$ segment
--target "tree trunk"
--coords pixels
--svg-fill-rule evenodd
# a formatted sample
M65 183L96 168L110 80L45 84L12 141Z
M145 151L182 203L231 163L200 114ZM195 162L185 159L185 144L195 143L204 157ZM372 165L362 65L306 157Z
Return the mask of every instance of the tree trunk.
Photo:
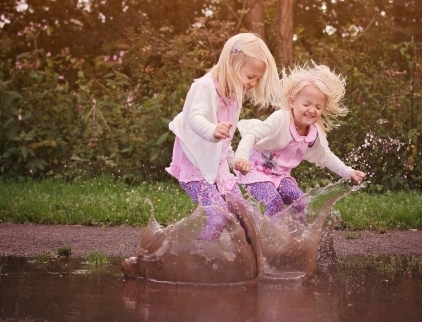
M250 31L256 33L265 41L265 31L264 16L263 3L262 5L263 0L249 0L249 8L250 10L248 15L249 25Z
M283 66L287 67L291 65L293 61L293 10L294 0L278 0L277 12L280 40L281 46L281 50L278 54L282 56L277 60L282 62Z

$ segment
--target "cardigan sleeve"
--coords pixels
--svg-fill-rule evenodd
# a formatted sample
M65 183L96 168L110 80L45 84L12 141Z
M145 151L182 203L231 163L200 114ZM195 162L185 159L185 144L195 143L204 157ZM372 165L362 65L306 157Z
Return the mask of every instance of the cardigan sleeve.
M331 171L345 179L350 179L351 177L351 171L353 171L353 168L346 166L338 157L333 154L333 156L326 162L325 166Z
M256 141L256 138L254 134L250 133L246 133L242 138L237 148L235 155L236 158L242 158L249 161L251 151Z
M308 148L305 154L304 159L310 162L314 163L321 168L325 167L334 173L340 176L345 179L350 179L350 174L353 169L345 165L330 149L325 134L318 130L318 137L316 143L313 147Z
M287 129L287 135L285 131L286 120L288 120L289 112L278 110L271 114L268 118L263 121L257 119L243 120L239 121L238 126L239 132L241 133L242 137L236 152L236 157L240 157L248 160L253 147L257 148L259 150L272 150L284 147L291 138L291 137Z
M230 146L228 151L227 160L229 167L233 169L235 164L235 156L232 146Z
M216 127L215 120L212 119L213 115L212 110L213 104L211 92L208 86L201 82L194 82L192 85L187 97L187 102L189 107L188 112L187 119L190 126L193 132L205 140L212 142L217 142L221 140L215 139L213 135L214 131Z

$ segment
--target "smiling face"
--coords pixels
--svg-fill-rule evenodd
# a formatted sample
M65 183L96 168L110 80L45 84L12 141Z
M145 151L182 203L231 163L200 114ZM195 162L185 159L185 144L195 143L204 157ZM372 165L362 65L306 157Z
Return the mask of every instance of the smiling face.
M324 109L327 101L326 95L319 90L316 86L311 85L307 85L294 97L290 98L290 106L292 109L293 116L296 128L300 131L305 131L310 125L314 124L319 120Z
M249 90L257 86L260 80L264 76L266 69L266 64L260 59L256 58L252 58L247 60L247 61L240 69L240 75L244 85L245 89Z

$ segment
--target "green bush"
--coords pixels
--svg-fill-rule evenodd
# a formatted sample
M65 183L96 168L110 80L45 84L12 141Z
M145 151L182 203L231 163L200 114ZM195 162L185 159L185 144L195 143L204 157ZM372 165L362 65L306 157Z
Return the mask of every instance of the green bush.
M215 17L197 19L196 25L183 34L173 34L171 28L154 29L146 23L137 29L128 28L122 38L102 46L103 55L74 57L68 48L54 55L38 47L40 37L45 40L52 35L57 27L49 27L33 24L13 40L4 32L0 37L0 70L0 171L3 176L44 177L65 177L71 180L83 176L97 177L102 174L123 177L132 182L165 180L169 178L164 169L170 164L174 137L167 125L182 108L185 96L193 80L201 75L216 62L224 42L233 34L244 30L233 22L220 20ZM348 164L367 172L370 192L403 189L419 189L422 176L420 167L422 146L421 137L422 114L420 108L422 96L419 81L422 67L416 63L418 54L412 41L393 41L385 30L377 27L369 30L359 39L330 36L308 38L306 45L301 41L295 44L295 54L298 62L306 62L311 59L334 68L347 77L347 91L345 101L350 110L349 115L340 120L341 126L328 134L331 149ZM293 173L305 190L318 184L323 185L334 179L334 175L303 162ZM259 117L256 111L246 102L241 118ZM11 58L11 47L27 50ZM238 133L233 141L235 149L239 138ZM383 25L388 27L391 22L384 20Z

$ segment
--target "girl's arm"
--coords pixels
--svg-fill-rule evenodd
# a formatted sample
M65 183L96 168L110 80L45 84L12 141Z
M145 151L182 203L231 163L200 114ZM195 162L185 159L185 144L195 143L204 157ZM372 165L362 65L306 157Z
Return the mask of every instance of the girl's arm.
M260 139L265 138L276 131L277 126L280 120L280 116L278 112L274 112L264 121L256 119L240 120L237 126L242 137L241 141L240 141L235 154L235 169L239 171L243 174L246 174L252 167L249 161L250 155L252 150L254 146Z
M351 180L353 182L357 184L359 184L366 175L366 174L358 170L354 170L353 168L347 166L336 156L331 152L331 156L328 160L325 165L329 170L335 173L345 179Z
M332 172L336 174L345 179L351 179L351 173L353 170L352 168L347 166L335 155L330 150L331 154L325 164L325 167L329 169Z
M320 167L326 167L332 172L336 174L345 179L355 181L352 175L354 169L350 167L345 165L343 161L332 152L329 146L325 133L318 128L318 136L316 141L313 146L308 148L304 155L304 159L315 164Z
M235 154L236 158L236 159L241 158L245 160L249 160L250 154L254 145L256 141L256 138L254 134L250 133L246 133L242 138L238 146Z
M188 122L193 132L205 140L216 143L222 139L214 137L214 132L217 126L216 111L212 101L210 88L204 84L199 82L194 82L192 85L187 97L187 105L189 105L188 114Z
M232 146L230 145L228 150L227 161L230 168L235 169L235 156Z
M251 164L249 160L250 153L255 143L256 139L255 134L254 136L252 133L248 133L244 135L239 143L238 147L235 154L235 166L234 168L239 171L243 174L246 174L251 168Z

